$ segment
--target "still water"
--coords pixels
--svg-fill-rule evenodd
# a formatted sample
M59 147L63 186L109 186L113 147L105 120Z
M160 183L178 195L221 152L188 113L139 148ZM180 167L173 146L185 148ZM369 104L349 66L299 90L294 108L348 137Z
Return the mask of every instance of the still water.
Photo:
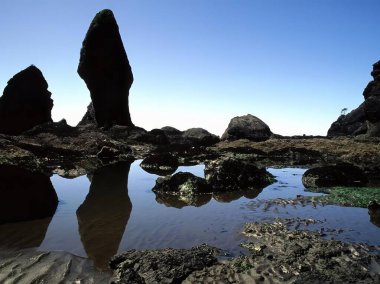
M332 206L274 206L268 209L260 201L278 198L293 198L299 195L319 195L305 192L301 182L301 177L305 170L296 168L268 169L278 181L258 192L229 194L210 195L189 206L181 200L156 196L152 189L158 176L145 172L139 165L141 161L136 161L131 164L125 163L103 168L92 175L69 179L54 175L51 180L60 201L54 217L40 220L0 225L0 248L5 249L16 249L35 247L45 251L65 251L92 259L97 268L106 268L110 257L117 253L130 249L148 249L169 247L185 248L204 243L225 249L234 256L245 252L239 245L244 239L240 233L244 223L256 221L272 221L276 218L287 218L314 219L318 222L307 227L311 230L323 230L332 232L326 236L352 242L363 242L374 245L380 245L380 229L370 222L367 209ZM202 177L204 165L181 167L177 171L186 171Z

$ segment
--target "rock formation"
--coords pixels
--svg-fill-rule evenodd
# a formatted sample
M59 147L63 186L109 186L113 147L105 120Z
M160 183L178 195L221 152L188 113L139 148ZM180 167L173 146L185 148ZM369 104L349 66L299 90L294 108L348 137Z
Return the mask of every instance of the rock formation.
M207 194L211 193L211 189L207 183L205 179L196 176L190 173L186 172L178 172L172 176L160 177L156 180L156 183L153 189L152 188L153 192L166 193L175 195L190 196L196 194Z
M205 163L205 179L212 187L214 192L233 191L244 191L262 189L274 181L274 177L264 168L258 168L253 162L230 158L221 158L215 160L209 161Z
M134 250L127 251L122 254L115 256L110 262L110 268L116 271L117 279L115 279L115 284L128 283L182 283L188 275L195 271L199 271L218 263L216 256L219 254L219 250L204 244L203 245L187 249L165 249L140 251Z
M78 73L85 82L91 94L92 103L94 112L90 104L88 113L86 113L80 124L84 124L94 120L94 116L99 127L108 127L114 125L134 126L130 118L128 98L129 94L129 90L133 82L133 74L129 62L121 37L119 33L119 29L113 14L111 10L101 10L94 18L85 37L80 54L80 60L78 68Z
M357 108L346 115L341 115L336 122L333 123L328 131L327 135L331 137L336 136L344 136L351 135L355 136L363 134L368 137L380 137L380 60L373 65L373 70L371 74L374 80L370 81L364 91L363 94L365 101Z
M4 90L3 95L0 99L0 133L16 135L37 125L52 121L51 114L51 110L53 106L53 101L51 98L51 93L47 90L48 85L41 71L36 67L32 65L31 66L23 70L15 75L9 80L7 85Z
M303 174L302 179L302 183L306 188L321 187L348 186L365 186L368 181L366 176L362 169L353 165L346 163L343 163L332 166L326 166L316 167L308 170Z
M254 141L265 141L271 137L272 133L269 127L263 121L256 117L250 114L244 116L236 117L232 118L227 128L221 138L221 140L229 140L248 139Z
M162 176L165 175L170 175L174 173L177 169L179 165L177 158L176 158L169 153L163 153L161 154L154 154L150 155L143 160L140 165L140 167L144 169L146 172Z

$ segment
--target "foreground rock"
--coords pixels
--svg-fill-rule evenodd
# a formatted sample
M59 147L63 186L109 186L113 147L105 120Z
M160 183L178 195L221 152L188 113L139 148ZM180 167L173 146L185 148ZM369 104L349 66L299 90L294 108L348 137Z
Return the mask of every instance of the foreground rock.
M350 164L343 163L332 166L326 166L313 168L308 170L303 174L302 181L303 184L306 188L311 187L323 187L346 186L365 186L368 181L366 176L363 171L359 168Z
M149 173L160 175L168 175L172 174L177 170L178 166L178 160L170 154L168 153L164 153L162 154L154 154L147 157L141 162L140 167L142 168Z
M37 125L52 121L51 112L53 106L53 102L51 98L51 94L48 90L48 85L40 70L36 67L32 65L31 66L14 75L14 77L9 80L7 85L4 90L3 95L0 99L0 133L16 135Z
M316 233L305 231L289 231L283 221L279 220L274 223L250 223L246 225L243 232L251 240L243 245L249 249L253 256L242 257L240 263L235 261L235 265L239 265L246 273L251 272L260 273L262 280L282 281L288 283L351 283L355 282L366 283L375 283L380 281L380 272L379 267L380 257L378 249L374 254L370 253L371 248L364 245L346 244L339 241L331 240L324 240Z
M258 283L262 282L267 283L378 283L380 279L380 253L378 249L360 244L347 244L339 241L322 239L319 233L297 230L288 230L287 221L278 220L273 223L249 223L244 227L243 234L249 239L241 245L249 250L249 254L218 262L215 256L219 250L204 245L187 250L179 249L168 249L144 251L131 250L114 258L109 265L118 273L116 283Z
M362 134L366 137L380 137L380 75L380 60L373 65L373 70L371 73L373 80L369 82L364 91L363 94L365 100L358 108L353 110L349 114L340 116L337 121L333 123L328 131L328 136L334 137L335 136L340 136L351 135L356 136Z
M104 126L108 127L115 124L129 126L133 126L130 116L128 98L129 94L129 90L133 82L133 76L127 55L124 48L117 23L111 10L101 10L94 18L91 24L84 40L80 55L80 60L78 68L78 73L85 82L90 91L93 108L89 106L88 111L82 121L83 124L93 121L93 114L98 126Z
M205 177L207 181L212 187L214 192L233 191L243 191L261 189L270 184L274 181L273 176L263 168L259 168L253 163L248 161L229 158L224 158L211 161L205 163Z
M188 249L167 249L142 251L132 250L124 253L113 258L110 263L110 267L117 272L118 279L114 282L119 284L124 283L182 283L192 272L201 270L217 263L216 254L217 250L206 245L202 245Z
M248 139L254 141L265 141L271 137L272 133L269 127L263 121L256 117L252 115L248 114L248 115L237 117L232 118L227 128L221 138L221 140L227 140Z
M14 166L4 165L0 165L0 224L5 223L31 220L54 216L58 203L58 197L48 176L46 176L40 173L34 173L24 169Z

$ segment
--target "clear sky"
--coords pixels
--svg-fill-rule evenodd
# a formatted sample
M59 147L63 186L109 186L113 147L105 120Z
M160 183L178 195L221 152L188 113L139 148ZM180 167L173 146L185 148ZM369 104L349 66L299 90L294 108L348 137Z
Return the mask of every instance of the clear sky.
M0 0L0 89L4 88L7 82L13 75L32 64L41 69L48 83L54 101L53 120L57 121L64 117L72 125L76 125L83 115L90 100L90 93L76 71L82 42L92 19L99 10L108 8L114 11L135 78L129 97L132 122L148 130L169 125L182 130L192 127L202 127L218 135L222 134L232 117L249 113L258 117L268 124L273 132L285 135L305 134L325 135L330 125L338 116L342 108L354 109L363 101L362 91L370 79L371 65L380 59L380 43L378 14L380 10L380 0L138 0Z

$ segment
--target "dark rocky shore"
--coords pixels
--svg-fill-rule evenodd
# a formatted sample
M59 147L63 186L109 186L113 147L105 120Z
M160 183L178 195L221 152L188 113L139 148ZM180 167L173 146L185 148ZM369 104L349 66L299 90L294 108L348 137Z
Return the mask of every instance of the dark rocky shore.
M275 179L265 169L270 166L295 166L312 168L304 177L305 187L361 185L380 185L380 133L378 129L380 111L378 107L379 62L374 65L372 74L374 78L364 91L365 103L333 124L327 137L309 137L303 136L285 137L273 134L268 125L252 114L233 118L221 138L199 127L181 131L169 126L148 131L133 124L129 112L128 98L133 76L116 21L110 9L98 13L91 24L82 47L78 73L85 80L91 95L91 101L81 122L75 127L69 126L64 119L54 123L50 117L53 104L47 83L39 69L33 65L17 74L9 81L0 100L0 129L1 223L52 217L57 206L57 197L49 179L54 173L67 178L113 171L111 165L126 162L128 168L132 160L143 159L141 166L146 171L160 175L153 190L159 200L183 206L209 200L211 195L226 193L255 196ZM270 283L326 283L345 282L375 283L380 281L380 256L378 248L323 239L315 233L290 229L280 220L275 224L249 223L241 232L252 240L243 244L249 251L248 255L221 262L222 250L203 245L187 250L172 249L141 251L128 251L116 257L117 247L111 252L99 252L105 261L97 265L109 272L97 272L89 261L65 253L41 252L32 250L1 252L0 267L0 281L28 283L52 283L78 281L74 283L100 283L112 281L110 269L114 270L114 283L251 283L263 281ZM173 174L179 165L205 164L205 178L200 178L188 173ZM94 194L103 194L106 198L108 193L98 191L95 175L86 203L101 208L101 204L92 204ZM80 229L85 237L91 238L80 221L89 217L84 206L77 211ZM378 221L378 200L372 200L371 210ZM114 190L120 200L130 204L129 197ZM118 227L111 224L108 229L123 232L126 224ZM115 204L127 217L132 210ZM117 183L127 184L127 177ZM24 183L14 177L22 177ZM90 252L98 251L91 247Z

